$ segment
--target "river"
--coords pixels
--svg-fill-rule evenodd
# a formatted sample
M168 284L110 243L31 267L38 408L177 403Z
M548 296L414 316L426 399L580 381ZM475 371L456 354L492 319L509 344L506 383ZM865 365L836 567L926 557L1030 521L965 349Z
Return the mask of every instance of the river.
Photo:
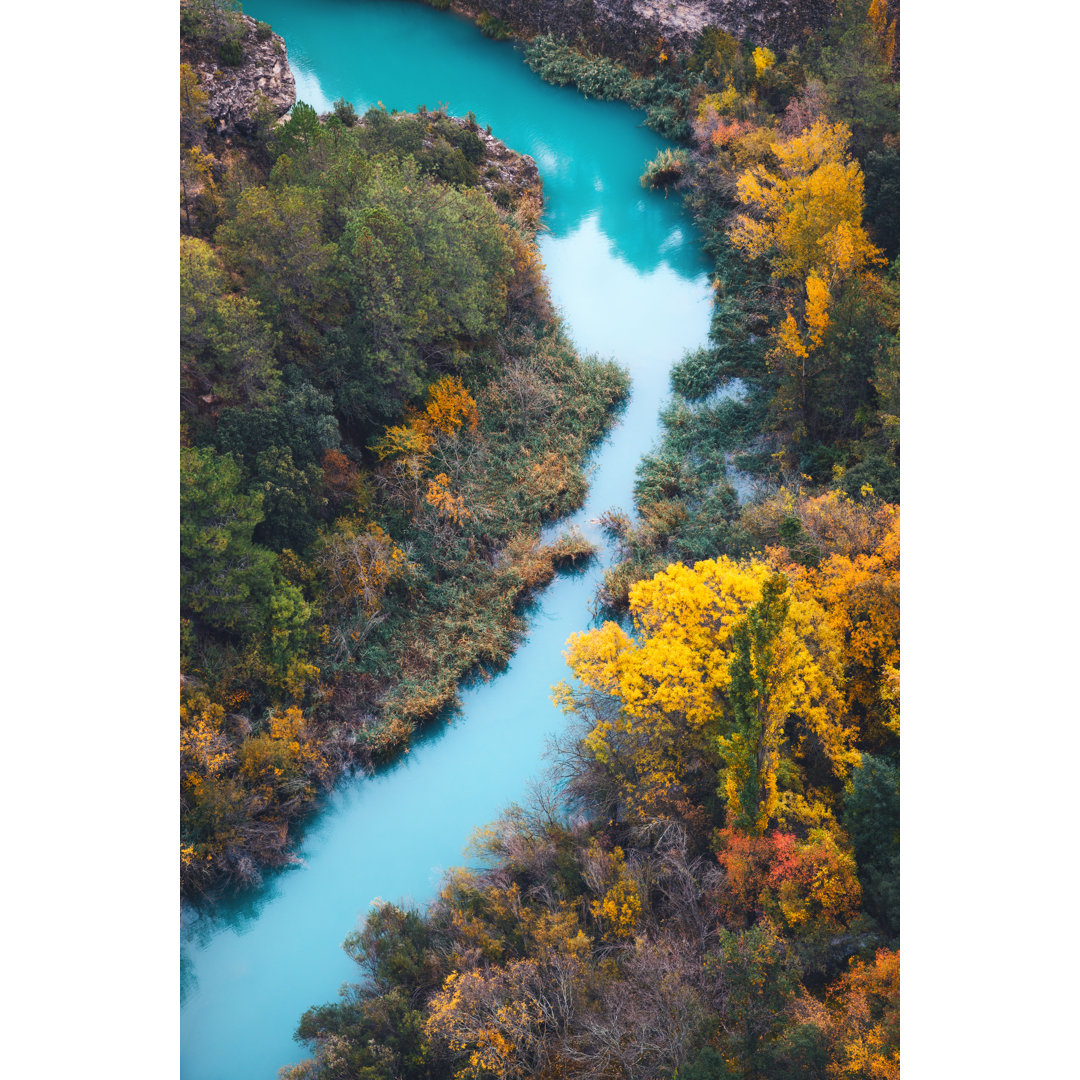
M630 508L635 466L654 443L671 364L706 339L711 309L707 265L679 200L641 189L638 179L646 162L668 143L641 125L642 115L621 104L588 100L575 90L546 85L524 65L519 47L486 39L468 20L403 0L247 0L246 13L270 23L286 42L299 98L325 112L341 96L361 110L378 102L398 110L445 104L453 115L471 111L511 148L534 156L544 183L546 210L540 243L553 297L579 350L616 358L633 376L632 398L617 426L594 454L587 504L571 518L595 539L601 539L593 519L608 506ZM182 933L181 1075L186 1080L274 1080L278 1068L305 1056L291 1036L305 1007L330 1000L358 972L339 946L376 898L425 902L433 896L444 869L459 864L470 833L525 793L529 779L539 773L545 740L565 723L550 701L550 687L567 675L561 653L568 635L590 624L590 602L610 552L585 572L559 575L530 608L528 637L502 675L464 690L461 712L415 742L409 754L374 776L343 781L303 833L298 852L304 864L268 877L265 887L209 916L185 912Z

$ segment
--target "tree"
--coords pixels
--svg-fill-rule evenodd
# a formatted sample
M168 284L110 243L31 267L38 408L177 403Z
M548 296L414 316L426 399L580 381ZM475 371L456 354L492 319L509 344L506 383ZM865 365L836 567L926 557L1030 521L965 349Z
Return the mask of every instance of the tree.
M846 711L853 722L858 724L861 744L873 750L893 746L900 731L893 704L897 691L900 657L900 514L896 506L880 505L860 511L867 533L861 548L849 554L837 551L822 560L816 569L789 567L790 574L800 590L817 598L828 613L828 619L841 641L845 678ZM814 527L819 533L827 529L829 520L854 522L861 516L854 501L837 492L804 503L803 516L816 517Z
M898 935L900 926L900 782L898 766L880 757L863 754L862 767L854 771L851 790L845 799L844 822L853 842L859 877L868 908L892 935Z
M248 294L257 300L276 328L280 329L299 360L308 349L317 348L330 317L336 285L332 272L337 254L337 245L325 240L320 220L322 208L320 196L308 189L288 186L275 189L256 187L246 189L239 198L234 216L218 228L215 238L227 267L242 277Z
M201 205L203 209L209 208L212 217L215 206L216 185L214 177L215 157L200 146L193 146L188 148L182 148L180 161L181 201L184 212L184 226L189 230L193 228L193 212Z
M199 617L209 625L222 630L249 632L261 623L273 581L274 556L253 542L253 531L262 518L262 494L244 494L240 489L240 469L229 454L221 455L211 448L181 448L181 610Z
M785 1012L802 991L798 961L772 923L763 919L758 925L736 932L723 929L718 931L716 948L706 957L705 972L711 983L711 997L719 1012L722 1029L729 1039L729 1045L753 1076L755 1058L762 1046L779 1033L783 1026Z
M763 582L762 597L735 626L733 633L734 652L730 669L731 735L721 738L720 746L727 762L725 793L729 807L729 820L744 832L761 834L775 812L778 799L776 778L783 724L793 702L791 677L784 669L790 661L782 636L791 606L787 580L777 574Z
M203 144L210 120L207 108L209 95L201 86L197 73L187 64L180 64L180 133L181 147Z
M330 399L308 383L300 383L283 394L280 399L267 407L255 409L223 408L214 438L219 449L232 455L241 465L249 490L262 492L263 519L255 534L257 541L278 551L288 546L301 551L314 539L318 519L324 509L322 458L327 451L340 446L340 434Z
M636 634L633 640L615 622L569 639L566 657L577 678L593 693L613 697L620 711L604 710L584 742L592 756L618 774L621 795L636 816L645 818L671 810L673 802L700 787L719 748L724 774L724 789L732 819L758 821L772 813L775 769L779 753L798 756L809 737L836 776L843 777L858 758L849 747L850 733L841 722L838 645L821 608L812 598L792 597L785 608L782 589L768 565L756 560L738 563L722 556L687 567L678 563L630 589L630 607ZM770 670L763 685L750 668L771 653ZM559 700L573 707L587 703L564 686ZM759 739L764 753L761 770L750 783L750 761L756 762ZM765 803L742 804L743 791L764 792ZM755 632L745 618L762 600ZM777 747L784 730L783 752Z
M864 182L861 167L847 155L851 132L842 122L830 125L819 118L809 130L788 140L776 139L771 147L778 163L776 170L758 164L740 175L737 186L738 200L754 213L740 213L730 231L732 242L750 258L770 256L774 277L802 282L814 275L832 290L843 278L881 262L878 251L869 240L862 225Z
M215 413L221 408L235 405L247 407L266 405L275 400L280 391L280 374L273 360L277 338L266 323L256 300L229 293L221 260L208 242L182 235L180 245L180 288L181 302L180 333L182 406L192 414Z
M835 358L823 345L835 300L847 284L885 261L863 228L864 182L861 166L848 155L851 132L843 123L830 124L819 118L810 129L788 139L777 138L771 147L778 164L774 170L757 164L738 177L737 199L752 212L739 214L729 232L732 241L749 259L768 258L774 280L779 283L785 315L772 337L773 346L765 360L779 379L779 392L774 407L795 440L816 435L810 391L816 376L828 368ZM867 386L865 372L859 386Z
M269 142L270 153L275 159L284 154L294 157L308 153L315 147L322 136L322 128L316 110L311 106L299 100L293 106L288 120L275 128Z
M824 1008L812 1000L805 1000L796 1006L795 1012L825 1033L828 1050L827 1074L830 1080L898 1080L900 1073L899 1053L900 1019L899 1013L900 967L899 952L879 948L872 961L852 960L849 970L829 987Z

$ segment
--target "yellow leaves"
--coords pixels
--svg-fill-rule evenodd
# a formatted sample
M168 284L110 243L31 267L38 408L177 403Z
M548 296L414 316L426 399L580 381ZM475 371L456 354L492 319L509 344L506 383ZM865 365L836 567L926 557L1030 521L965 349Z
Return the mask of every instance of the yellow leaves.
M478 412L475 400L464 386L460 378L455 376L444 376L429 388L429 400L421 421L426 430L452 434L463 426L475 431L478 425Z
M531 942L530 951L541 953L561 953L577 958L587 957L592 947L592 940L583 930L578 921L578 906L573 900L566 900L554 911L531 905L522 905L520 914L523 933Z
M889 20L887 0L871 0L868 11L868 15L877 36L883 60L890 68L895 64L898 45L898 32L896 20Z
M330 593L340 602L358 605L366 616L373 617L381 610L383 598L388 587L405 573L409 565L405 554L379 525L371 524L363 527L354 519L343 519L336 523L335 531L326 539L320 560L327 573Z
M810 346L815 349L821 346L824 332L829 323L828 309L830 298L828 285L818 276L812 275L806 279L806 293L807 297L804 317L809 335Z
M387 427L384 436L370 445L381 461L393 457L411 457L424 458L430 452L437 434L453 435L462 429L477 431L479 418L476 402L458 376L444 376L428 388L429 399L424 411L406 424Z
M630 637L616 624L610 621L604 623L602 627L594 631L573 633L567 643L566 659L578 678L588 686L606 693L615 693L618 685L617 662L622 653L633 645ZM565 706L565 698L559 701Z
M721 112L730 112L738 104L740 96L729 78L728 86L717 96L717 106Z
M809 734L840 778L853 763L848 730L840 723L840 643L820 604L810 595L793 594L774 646L774 669L768 676L768 695L760 699L758 723L765 725L768 750L762 764L751 766L758 758L757 740L735 725L732 682L736 627L759 601L774 571L761 560L738 562L722 557L687 567L678 563L630 589L630 608L637 636L633 639L614 623L569 639L566 658L576 677L590 692L617 699L618 711L598 705L584 746L595 759L609 764L617 760L623 776L621 792L631 813L641 816L655 815L678 800L683 778L703 760L710 737L719 739L730 773L724 778L729 800L736 804L745 785L753 781L766 822L777 806L776 746L790 717L798 721L791 748L797 753ZM578 705L567 688L556 691L562 704Z
M535 1075L531 1065L546 1033L565 1024L580 974L580 962L569 956L548 957L543 968L537 960L527 959L485 969L451 973L430 1002L425 1026L428 1037L443 1044L463 1065L455 1075L472 1079L485 1074L502 1078L523 1078ZM552 991L548 969L555 968L560 981L558 991Z
M453 495L449 489L450 479L446 473L439 473L429 481L428 487L425 497L425 501L434 508L439 515L457 524L462 524L472 516L465 507L463 497Z
M827 1033L830 1060L828 1074L831 1080L899 1080L899 1022L900 964L899 953L880 948L872 962L852 960L849 970L829 987L827 998L828 1013L822 1026Z
M280 780L287 783L301 780L304 773L320 772L327 767L315 740L310 736L306 719L298 707L290 707L283 712L275 711L268 719L266 731L259 735L245 739L240 748L240 777L250 785L275 788Z
M591 908L593 915L605 925L604 938L632 939L641 909L641 901L632 883L619 881L605 895L602 900L593 902Z
M180 68L180 98L181 118L186 117L197 109L205 106L209 99L207 92L201 87L197 73L186 63L181 63Z
M290 698L295 699L302 698L308 686L317 681L321 671L315 664L294 657L289 663L283 679L283 685Z
M212 702L204 692L198 692L182 695L180 713L181 729L180 738L182 780L188 787L198 787L204 779L219 776L232 765L232 747L222 727L226 712L222 706Z
M786 353L799 358L807 358L809 352L802 341L797 322L792 313L788 311L777 332L777 339L778 347Z
M774 53L766 47L758 47L754 49L752 56L755 68L755 72L756 78L760 79L764 73L772 68L776 62L776 57Z
M632 940L641 914L642 902L637 883L629 876L623 850L617 846L608 854L601 851L594 838L590 845L587 858L592 865L593 874L602 873L610 882L603 895L590 903L590 910L602 927L602 935L605 940Z
M425 456L431 448L433 438L414 424L386 427L384 436L371 444L371 448L381 461L389 457Z
M749 258L771 257L774 277L803 280L814 276L832 288L845 277L885 262L862 227L863 176L858 163L848 159L849 129L842 123L830 125L820 118L810 130L788 140L775 140L771 146L779 166L775 171L758 164L742 174L737 183L737 199L752 212L738 215L728 235Z

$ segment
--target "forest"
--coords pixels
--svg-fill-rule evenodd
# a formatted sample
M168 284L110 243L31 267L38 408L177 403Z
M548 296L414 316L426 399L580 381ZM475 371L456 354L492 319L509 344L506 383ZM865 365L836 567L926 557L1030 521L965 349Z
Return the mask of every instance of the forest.
M435 113L396 116L376 109L359 118L344 100L324 122L302 102L272 131L269 118L242 144L224 145L207 126L206 93L188 64L181 67L181 813L181 882L188 896L259 881L263 869L289 860L290 824L347 768L368 766L406 748L413 730L453 703L464 674L499 670L521 634L520 600L563 566L588 557L591 550L579 534L540 545L539 525L580 503L585 487L583 459L627 394L627 378L614 364L578 356L550 307L534 240L542 204L536 187L506 185L475 122Z
M638 466L634 512L612 507L602 521L619 552L596 600L604 618L566 642L567 679L552 691L568 721L530 798L474 834L467 868L451 872L427 909L382 901L344 944L359 972L337 1001L309 1008L296 1030L311 1059L281 1073L290 1080L520 1077L891 1080L899 1076L899 12L881 0L834 0L827 23L782 53L709 27L683 52L660 44L615 58L547 34L523 42L527 62L543 79L631 105L676 147L643 164L642 184L683 200L703 236L714 296L709 342L676 365L659 443ZM250 884L290 859L291 827L344 770L387 760L454 700L463 675L499 671L522 636L521 599L592 550L580 534L542 545L539 527L582 502L585 455L611 424L630 387L617 365L578 355L550 302L535 241L544 207L538 185L508 183L476 118L356 110L342 99L327 116L299 102L282 125L267 116L246 139L223 142L207 124L206 93L189 65L181 65L181 885L191 898ZM210 2L185 8L184 48L230 50L229 10ZM480 12L482 30L519 33Z

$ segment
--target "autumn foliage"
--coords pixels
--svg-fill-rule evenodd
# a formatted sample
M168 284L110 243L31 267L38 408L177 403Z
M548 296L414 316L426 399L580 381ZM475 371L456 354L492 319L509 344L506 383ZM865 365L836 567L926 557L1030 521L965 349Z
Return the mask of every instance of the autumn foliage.
M287 864L290 827L345 767L371 765L405 749L417 725L454 703L464 675L487 676L505 664L525 628L519 602L564 566L589 558L593 549L577 531L542 545L541 524L577 505L586 490L582 460L626 392L627 378L613 363L581 359L552 315L536 242L544 202L537 186L490 198L479 168L489 151L475 121L426 112L411 116L373 108L357 123L346 108L325 119L301 102L281 125L261 113L254 132L228 143L207 123L208 92L191 66L181 67L181 665L186 705L181 721L181 878L185 895L202 898L258 882L264 869ZM185 38L185 56L203 46Z

